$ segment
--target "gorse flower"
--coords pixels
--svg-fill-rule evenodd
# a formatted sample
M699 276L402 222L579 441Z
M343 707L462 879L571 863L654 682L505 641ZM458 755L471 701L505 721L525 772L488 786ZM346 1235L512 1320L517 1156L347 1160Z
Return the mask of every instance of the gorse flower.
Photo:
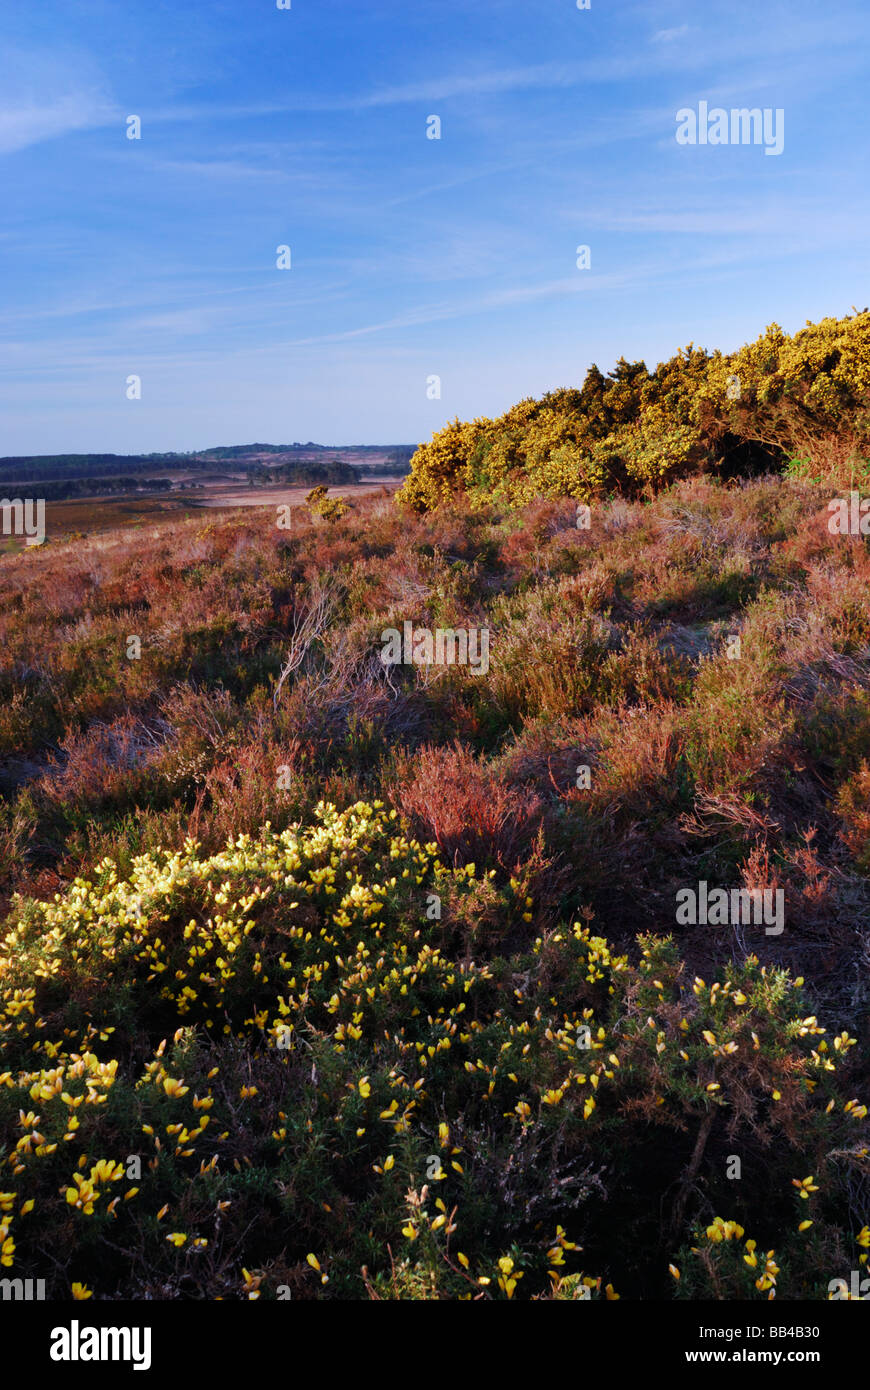
M109 861L50 902L22 904L0 950L0 1103L10 1145L0 1156L0 1258L6 1268L33 1261L48 1228L76 1256L75 1271L98 1296L123 1284L113 1251L131 1248L156 1279L200 1280L212 1297L272 1298L280 1281L355 1297L368 1279L374 1295L506 1299L618 1298L596 1237L591 1274L576 1269L601 1171L609 1165L643 1186L645 1164L631 1116L670 1133L694 1133L710 1114L722 1127L781 1094L784 1125L860 1139L861 1105L838 1094L834 1081L845 1044L821 1051L825 1032L806 1011L794 981L752 959L683 991L675 942L642 936L634 953L616 950L584 917L529 933L522 921L530 894L520 879L497 886L469 864L448 867L436 846L411 838L394 812L377 802L358 802L343 811L322 802L305 825L238 838L215 854L197 848L137 856L126 879ZM749 1287L767 1296L782 1276L772 1251L762 1257L737 1223L717 1217L706 1230L706 1249L731 1250ZM508 914L517 937L508 952L480 926L480 907ZM697 1263L689 1250L670 1266L675 1297L698 1289ZM424 916L429 888L469 927ZM803 1201L833 1184L825 1177L793 1179ZM504 1226L504 1193L524 1212ZM810 1251L809 1224L791 1232Z

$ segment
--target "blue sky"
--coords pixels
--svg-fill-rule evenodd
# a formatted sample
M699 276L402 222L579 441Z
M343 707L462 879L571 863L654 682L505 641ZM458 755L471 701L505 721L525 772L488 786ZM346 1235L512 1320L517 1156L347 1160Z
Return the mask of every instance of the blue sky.
M48 0L20 5L4 0L0 83L0 453L185 450L248 441L418 442L449 419L499 414L519 398L580 381L592 360L607 371L621 354L654 363L689 342L732 349L775 320L788 329L868 303L868 67L870 12L864 0L827 3L727 0L592 0L588 12L565 0L299 0L286 12L268 0ZM783 108L783 154L769 158L759 146L678 146L675 112L704 100L712 106ZM129 374L141 376L142 400L125 399ZM276 269L276 248L292 247L292 269ZM591 269L576 269L577 245L591 247ZM142 139L125 138L130 114L141 117ZM430 115L442 119L442 139L425 138ZM427 377L441 377L441 399L427 399Z

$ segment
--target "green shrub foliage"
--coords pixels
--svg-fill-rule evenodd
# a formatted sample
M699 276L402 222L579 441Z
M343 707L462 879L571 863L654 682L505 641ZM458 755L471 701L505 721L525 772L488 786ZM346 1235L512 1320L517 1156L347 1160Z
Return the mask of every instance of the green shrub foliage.
M865 477L870 430L870 313L866 310L843 319L827 318L790 336L774 323L755 341L728 355L689 345L650 372L644 362L619 361L607 377L593 364L581 388L552 390L539 400L524 399L497 420L452 421L417 449L399 499L419 511L438 506L461 493L476 504L494 500L524 504L537 497L572 496L584 501L619 490L630 493L656 488L695 472L711 472L727 476L794 467L818 473L823 458L830 467L830 442L837 436L852 470Z

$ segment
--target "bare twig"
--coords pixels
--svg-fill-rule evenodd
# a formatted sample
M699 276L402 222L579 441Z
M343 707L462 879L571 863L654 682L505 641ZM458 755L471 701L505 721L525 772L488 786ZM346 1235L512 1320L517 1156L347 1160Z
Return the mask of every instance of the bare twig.
M299 669L313 643L321 636L328 626L338 600L338 584L328 576L317 576L311 585L308 599L295 609L291 629L291 641L288 655L273 696L273 705L276 710L284 683L290 675Z

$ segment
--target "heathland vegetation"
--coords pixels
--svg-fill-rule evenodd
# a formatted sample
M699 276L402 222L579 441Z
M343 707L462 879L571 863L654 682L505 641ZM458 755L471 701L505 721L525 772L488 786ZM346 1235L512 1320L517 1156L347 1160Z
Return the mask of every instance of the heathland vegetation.
M830 499L866 484L870 314L784 335L775 329L730 357L690 349L653 371L632 363L489 421L451 425L418 451L399 501L372 496L325 507L321 489L283 530L265 509L183 519L0 558L0 892L0 1258L6 1276L46 1278L49 1298L829 1298L832 1281L870 1274L870 982L870 552L864 534L830 528ZM784 930L751 923L683 925L676 895L702 885L782 894ZM488 630L488 666L383 663L383 632Z

